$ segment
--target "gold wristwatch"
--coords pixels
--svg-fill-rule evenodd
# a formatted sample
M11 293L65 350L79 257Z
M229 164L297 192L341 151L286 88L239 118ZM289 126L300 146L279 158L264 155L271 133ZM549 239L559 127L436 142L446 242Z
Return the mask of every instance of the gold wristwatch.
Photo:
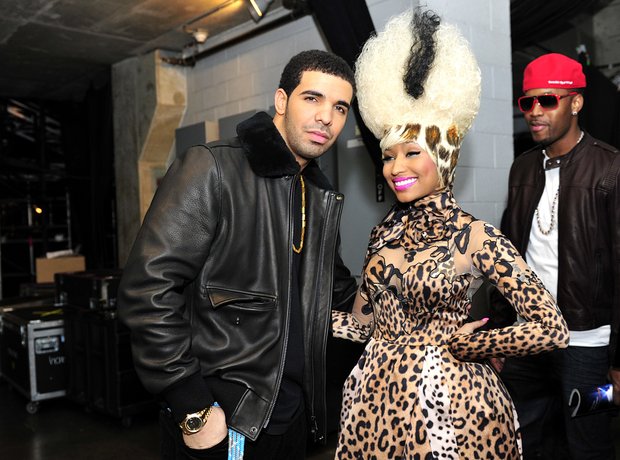
M191 435L196 433L201 430L206 423L212 411L213 406L209 406L209 407L197 412L193 413L187 414L184 419L179 425L181 429L185 435Z

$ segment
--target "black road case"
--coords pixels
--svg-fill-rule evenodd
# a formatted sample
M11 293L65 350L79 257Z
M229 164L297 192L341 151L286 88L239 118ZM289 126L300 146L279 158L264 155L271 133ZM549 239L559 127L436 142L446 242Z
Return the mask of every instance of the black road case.
M2 318L0 340L0 362L3 378L29 399L26 409L30 413L37 413L39 401L64 396L66 392L66 369L63 309L53 305L23 308L5 313Z
M118 287L122 271L120 270L91 270L87 271L63 273L55 273L56 299L57 303L61 304L81 307L95 310L102 309L112 309L116 308Z
M123 426L131 425L133 415L155 407L155 398L144 389L134 369L130 345L129 330L118 321L115 310L93 310L71 306L65 306L65 321L67 336L67 354L69 373L67 385L67 398L96 411L120 418Z
M90 270L81 272L61 273L55 275L56 301L63 306L65 311L66 344L68 367L67 398L90 409L119 418L126 427L131 424L132 416L155 406L155 399L142 386L133 365L129 335L129 330L117 320L117 292L122 270Z
M49 295L47 296L33 296L4 299L0 300L0 336L2 333L2 329L3 316L6 314L22 308L41 307L43 306L48 307L52 307L54 304L54 300L53 296ZM2 375L2 355L0 352L0 378Z

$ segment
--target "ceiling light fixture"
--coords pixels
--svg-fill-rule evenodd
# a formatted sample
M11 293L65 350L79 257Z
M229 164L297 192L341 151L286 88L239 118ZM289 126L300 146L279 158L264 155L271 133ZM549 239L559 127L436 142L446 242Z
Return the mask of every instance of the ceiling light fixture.
M274 0L249 0L249 4L247 6L249 11L252 18L255 22L259 22L265 14L271 4Z
M209 33L207 29L203 28L196 28L192 29L190 28L184 27L184 32L185 32L192 35L196 43L201 44L205 43L209 35Z
M290 12L285 8L276 8L272 11L268 11L275 0L221 0L220 4L200 15L186 22L180 26L181 30L192 37L192 42L185 45L182 52L178 56L168 55L161 57L162 62L173 65L186 66L194 66L197 60L202 59L229 44L238 42L277 24L284 24L297 19L296 11ZM202 39L200 32L196 34L198 22L223 8L234 5L242 9L247 9L251 12L255 25L250 21L246 21L242 24L226 31L205 37L205 43L198 43ZM308 0L290 0L304 4ZM203 30L207 31L205 24L201 23ZM255 23L262 21L260 25Z
M189 27L190 25L195 23L229 6L238 2L240 0L224 0L224 1L202 14L183 24L182 29L184 33L191 34L193 37L195 42L199 44L203 44L207 39L209 35L208 30L200 27L194 28Z

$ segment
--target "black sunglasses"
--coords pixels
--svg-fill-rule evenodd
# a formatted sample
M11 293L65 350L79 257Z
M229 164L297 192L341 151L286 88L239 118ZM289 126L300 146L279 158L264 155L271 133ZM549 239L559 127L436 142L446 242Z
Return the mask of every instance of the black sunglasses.
M530 112L533 108L536 100L540 106L544 110L552 110L556 109L559 105L559 101L564 98L572 95L579 94L576 92L571 92L565 95L550 94L546 94L535 96L523 96L518 99L518 105L520 110L525 113Z

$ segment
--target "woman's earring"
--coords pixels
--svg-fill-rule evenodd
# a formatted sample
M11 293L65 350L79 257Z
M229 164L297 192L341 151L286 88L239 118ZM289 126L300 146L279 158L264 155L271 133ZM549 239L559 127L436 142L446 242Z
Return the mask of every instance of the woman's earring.
M572 116L576 116L578 112L576 111L572 111Z

